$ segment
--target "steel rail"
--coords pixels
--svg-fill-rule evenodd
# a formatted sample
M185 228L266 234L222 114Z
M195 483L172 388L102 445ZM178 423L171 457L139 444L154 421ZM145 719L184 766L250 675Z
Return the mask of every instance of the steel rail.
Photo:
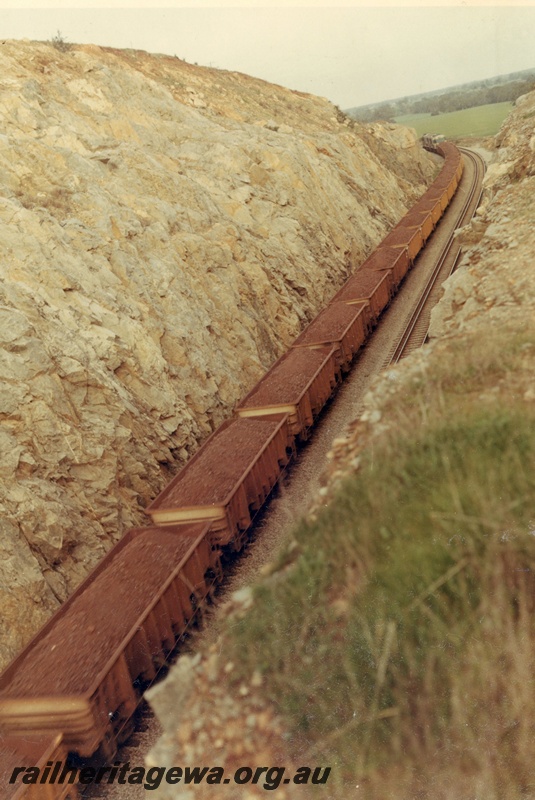
M436 263L412 312L399 339L398 343L387 359L385 366L396 363L411 351L422 345L427 337L428 323L423 315L430 308L430 297L434 289L439 286L454 272L461 257L461 249L460 244L454 253L455 230L465 224L472 216L480 201L482 192L480 191L474 204L475 195L480 185L481 174L485 167L482 158L471 151L463 148L462 153L472 161L474 168L472 184L462 207L457 216L454 229L447 239L437 259ZM447 267L453 257L452 267Z

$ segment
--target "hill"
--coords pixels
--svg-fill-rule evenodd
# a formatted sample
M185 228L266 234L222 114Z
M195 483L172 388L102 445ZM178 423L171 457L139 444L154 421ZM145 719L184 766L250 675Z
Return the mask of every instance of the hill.
M436 115L489 104L511 102L535 88L535 69L533 69L468 83L448 88L363 106L347 109L346 114L361 122L367 122L379 120L389 120L406 115L423 114Z

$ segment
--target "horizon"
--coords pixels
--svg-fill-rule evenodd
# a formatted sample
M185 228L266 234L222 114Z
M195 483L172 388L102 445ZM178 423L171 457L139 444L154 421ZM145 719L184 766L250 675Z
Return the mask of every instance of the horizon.
M367 7L348 1L333 8L312 2L309 7L272 0L270 7L247 5L205 7L204 1L192 7L176 4L152 8L139 6L102 8L96 3L75 7L46 8L36 0L31 7L11 7L0 0L2 11L0 30L3 39L50 41L58 30L68 43L115 47L177 56L190 63L242 73L293 89L325 97L342 108L352 108L445 89L533 68L532 34L535 30L535 6L428 5L424 6L394 5Z
M380 106L405 100L410 100L422 97L430 96L441 93L447 93L451 91L461 90L469 86L473 86L491 80L497 80L501 78L506 78L512 76L532 73L535 79L535 66L527 69L491 76L489 78L472 81L468 81L462 84L456 84L449 86L430 90L426 92L409 95L403 95L396 97L387 98L387 99L358 106L351 107L347 110L354 110L367 108L376 106ZM511 80L520 80L521 78L511 78Z

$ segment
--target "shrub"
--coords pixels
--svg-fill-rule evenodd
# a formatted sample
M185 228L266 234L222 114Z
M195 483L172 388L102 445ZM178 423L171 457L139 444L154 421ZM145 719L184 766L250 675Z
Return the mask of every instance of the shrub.
M51 43L53 47L61 52L66 52L70 50L71 46L66 40L62 33L58 30L55 36L51 39Z

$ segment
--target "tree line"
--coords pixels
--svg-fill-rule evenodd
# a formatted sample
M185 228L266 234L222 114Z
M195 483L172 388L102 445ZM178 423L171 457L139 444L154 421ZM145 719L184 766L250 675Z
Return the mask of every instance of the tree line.
M475 106L512 101L516 100L520 96L535 89L535 79L531 77L526 79L510 81L506 83L490 85L486 82L477 88L455 89L444 93L424 96L403 98L370 107L355 108L348 110L347 114L361 122L371 122L379 120L393 121L398 116L422 113L434 115L461 110Z

